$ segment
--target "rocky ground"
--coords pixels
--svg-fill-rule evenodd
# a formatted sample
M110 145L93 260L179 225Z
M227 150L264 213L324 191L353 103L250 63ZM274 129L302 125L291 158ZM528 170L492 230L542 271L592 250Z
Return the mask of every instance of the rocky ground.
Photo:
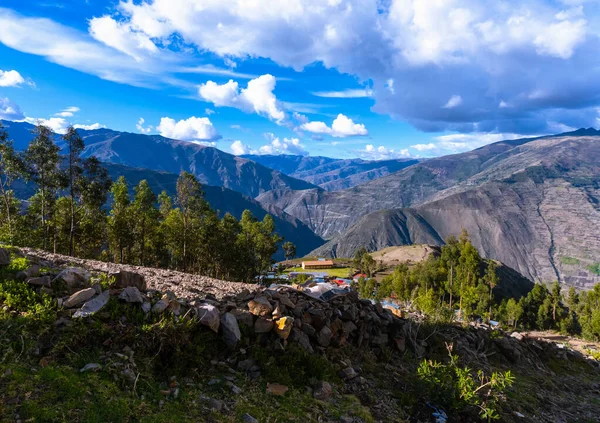
M353 292L322 301L288 287L268 289L172 272L80 260L28 250L12 250L11 257L0 270L0 422L50 421L179 422L432 422L434 409L444 410L448 422L479 421L479 406L494 407L501 421L594 422L600 414L600 373L597 358L562 342L491 330L485 327L424 324L396 317L391 311L361 299ZM476 387L510 370L515 379L513 384L497 392L478 388L474 394L480 401L474 407L447 380L466 365ZM437 370L451 369L432 386L426 383L421 367L428 363ZM458 357L458 368L447 368L449 350Z
M216 279L177 271L138 266L118 264L93 260L82 259L33 249L23 248L23 253L34 260L39 260L50 263L54 266L81 266L92 272L115 273L122 270L137 273L143 276L149 289L173 292L176 296L184 298L192 298L208 294L220 298L227 295L235 295L254 286L245 283L231 282Z

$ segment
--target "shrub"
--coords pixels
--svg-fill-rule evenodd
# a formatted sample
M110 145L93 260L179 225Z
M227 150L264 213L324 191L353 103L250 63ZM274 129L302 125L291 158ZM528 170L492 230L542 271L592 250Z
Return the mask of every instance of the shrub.
M474 371L467 367L459 367L458 362L458 356L452 353L452 346L447 344L450 361L446 364L431 360L423 360L418 369L418 377L424 384L431 399L443 405L449 409L454 409L459 411L478 408L480 417L489 421L501 418L496 410L498 401L502 398L504 389L512 385L515 380L510 371L504 372L493 372L488 378L482 370Z

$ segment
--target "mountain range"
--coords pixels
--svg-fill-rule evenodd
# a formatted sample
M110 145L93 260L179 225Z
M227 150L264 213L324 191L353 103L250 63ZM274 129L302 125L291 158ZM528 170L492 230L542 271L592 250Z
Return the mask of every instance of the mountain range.
M484 256L498 259L534 281L545 282L556 280L571 286L586 288L600 281L595 266L600 260L600 132L590 128L554 136L504 141L489 145L470 152L426 160L400 171L347 190L332 192L316 189L297 191L275 190L258 196L260 202L275 205L306 223L314 231L330 241L310 254L328 256L350 256L362 245L374 250L398 243L412 243L427 239L435 244L450 235L458 235L463 228L469 232L475 245Z
M449 235L457 235L465 228L483 256L498 259L535 282L548 282L558 280L567 285L586 288L600 281L597 269L600 255L600 132L590 128L552 136L500 141L469 152L424 160L406 159L369 162L364 160L297 156L253 156L237 157L212 147L155 136L127 133L104 129L80 132L86 143L85 156L95 155L105 162L113 176L124 174L131 184L147 178L156 193L163 189L173 192L178 172L185 170L194 173L203 184L207 198L214 208L239 216L242 210L248 208L259 218L268 212L275 216L278 231L298 246L298 255L310 254L320 256L349 257L362 245L373 251L389 246L419 243L442 245ZM17 148L24 149L31 138L31 124L5 122Z
M328 191L335 191L353 187L369 181L398 171L419 162L419 160L406 158L374 161L359 159L336 159L317 156L271 155L245 155L244 157L298 179L308 182Z

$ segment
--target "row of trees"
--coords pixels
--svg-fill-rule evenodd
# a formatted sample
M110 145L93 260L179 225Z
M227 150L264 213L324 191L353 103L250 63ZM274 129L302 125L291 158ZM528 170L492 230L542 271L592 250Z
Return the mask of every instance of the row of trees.
M204 198L201 185L191 173L183 172L178 179L175 194L172 198L164 191L156 196L145 179L134 188L132 197L124 176L112 183L106 170L96 158L81 158L85 144L75 129L70 128L61 139L62 149L54 143L52 131L41 124L34 129L33 138L26 151L18 153L0 123L0 184L3 206L0 211L0 241L14 245L33 247L85 258L94 258L122 263L170 268L233 280L252 281L255 276L269 269L281 239L275 232L274 221L269 214L260 222L246 209L240 220L229 214L220 217ZM12 184L31 182L36 192L26 202L16 198ZM110 196L110 209L106 206Z
M499 282L496 261L482 259L477 250L470 241L468 234L464 230L458 239L450 236L441 250L441 255L410 266L404 264L395 268L393 274L386 277L379 283L367 277L359 282L359 292L364 297L377 299L392 298L435 319L444 320L454 319L456 313L464 318L481 317L487 320L497 320L510 327L534 330L555 329L567 334L581 335L589 339L600 340L600 283L591 291L578 293L573 287L569 289L567 295L563 294L560 284L556 281L550 288L537 283L528 294L520 298L496 298L493 291ZM368 263L363 254L357 254L355 267L360 263ZM367 267L361 269L366 272Z

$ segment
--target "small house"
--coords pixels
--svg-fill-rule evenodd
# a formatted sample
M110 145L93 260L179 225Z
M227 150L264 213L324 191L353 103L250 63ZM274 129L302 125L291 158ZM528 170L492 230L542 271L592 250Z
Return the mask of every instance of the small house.
M302 269L306 270L309 269L327 269L331 268L335 265L334 264L332 260L319 260L315 261L303 261L302 264Z

